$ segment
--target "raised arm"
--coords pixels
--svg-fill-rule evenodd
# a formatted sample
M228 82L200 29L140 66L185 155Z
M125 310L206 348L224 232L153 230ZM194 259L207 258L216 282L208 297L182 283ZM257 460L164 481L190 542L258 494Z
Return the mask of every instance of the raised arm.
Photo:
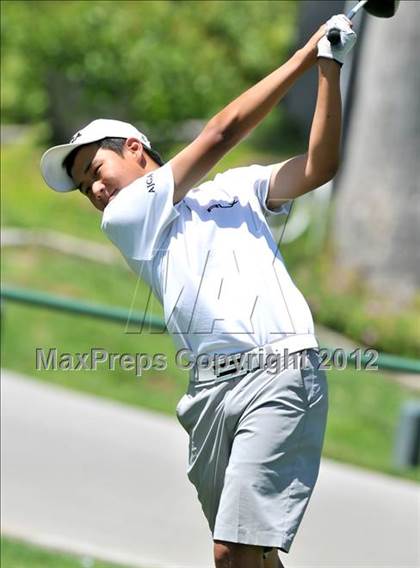
M191 187L204 177L221 158L247 135L251 130L255 128L286 93L300 75L316 62L316 47L318 40L325 34L323 25L304 47L296 52L288 61L238 97L210 120L201 133L194 141L171 160L175 183L174 202L180 201Z
M324 59L319 59L318 68L319 77L317 102L311 128L307 152L278 164L274 167L270 182L267 204L270 209L276 209L285 201L295 198L319 187L333 178L338 168L340 155L341 120L340 67L335 61Z
M340 70L346 55L352 48L356 40L356 35L351 28L351 22L343 15L332 17L327 23L327 27L336 27L341 30L342 38L342 43L335 47L330 44L325 36L317 43L318 69L318 90L317 101L309 138L307 153L289 159L275 166L272 173L268 194L267 204L270 209L276 209L285 201L292 199L319 187L333 178L339 166L341 134L341 111Z

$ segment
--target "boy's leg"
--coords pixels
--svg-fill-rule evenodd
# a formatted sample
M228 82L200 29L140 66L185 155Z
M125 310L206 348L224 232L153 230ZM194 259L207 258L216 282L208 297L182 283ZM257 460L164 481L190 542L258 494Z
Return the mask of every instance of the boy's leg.
M254 546L215 540L214 543L214 556L216 568L265 568L263 560L263 547L258 546Z
M285 568L278 556L277 549L272 549L263 561L262 558L263 547L245 545L221 541L214 541L214 555L216 568Z
M289 549L300 524L317 478L327 412L328 391L325 373L317 370L315 363L320 359L315 351L308 353L308 364L297 369L289 368L274 376L264 372L254 376L252 381L243 380L237 396L228 398L225 410L227 417L236 416L234 404L241 400L248 400L248 405L236 425L236 431L223 481L223 489L217 511L213 533L214 540L235 541L241 531L241 540L249 537L252 529L254 542L263 545L262 534L269 537L276 547ZM282 568L275 555L271 553L266 568Z
M264 560L263 565L264 568L285 568L280 559L278 555L277 549L272 549L271 551Z

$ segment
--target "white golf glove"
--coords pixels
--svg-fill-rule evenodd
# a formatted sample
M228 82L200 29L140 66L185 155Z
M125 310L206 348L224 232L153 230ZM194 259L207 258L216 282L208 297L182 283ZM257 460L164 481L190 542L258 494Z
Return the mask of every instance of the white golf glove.
M317 43L318 51L318 57L333 59L341 65L344 63L344 59L348 52L352 49L356 42L357 34L352 29L350 25L350 20L343 14L335 15L326 22L326 35ZM328 31L334 28L340 30L341 41L336 45L331 44L327 37Z

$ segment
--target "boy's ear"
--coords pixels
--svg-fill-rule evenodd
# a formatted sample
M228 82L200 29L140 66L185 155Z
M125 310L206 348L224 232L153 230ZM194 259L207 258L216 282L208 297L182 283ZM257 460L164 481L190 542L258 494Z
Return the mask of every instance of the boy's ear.
M143 145L138 139L134 138L129 138L126 140L125 147L126 151L135 159L137 163L143 167L147 166L146 165L146 152L144 152Z
M140 155L143 151L143 147L141 143L138 139L131 137L133 138L128 138L125 143L125 147L129 152L134 153L140 153Z

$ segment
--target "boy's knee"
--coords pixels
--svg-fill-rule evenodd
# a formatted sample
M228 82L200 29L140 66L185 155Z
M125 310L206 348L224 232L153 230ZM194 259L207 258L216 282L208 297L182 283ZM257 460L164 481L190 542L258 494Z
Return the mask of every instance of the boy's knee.
M214 541L214 556L215 564L216 568L229 568L230 562L230 554L229 547L224 543Z
M258 546L246 545L237 543L233 543L222 541L214 541L214 556L216 568L242 568L250 566L259 566L258 562L262 562L263 547Z

